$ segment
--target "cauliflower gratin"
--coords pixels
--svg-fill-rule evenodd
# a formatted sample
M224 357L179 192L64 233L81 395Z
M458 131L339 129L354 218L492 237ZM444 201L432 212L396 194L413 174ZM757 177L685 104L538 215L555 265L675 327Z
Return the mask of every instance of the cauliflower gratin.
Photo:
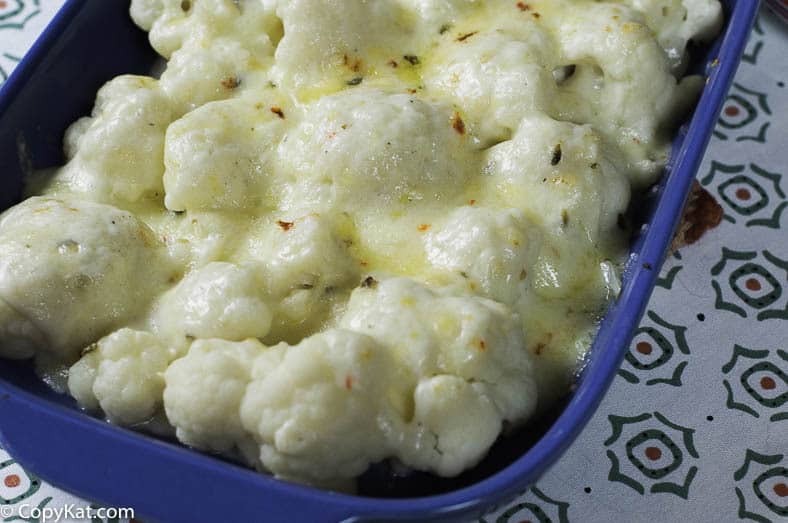
M666 163L672 131L694 102L704 80L684 75L688 43L712 38L721 24L718 0L366 0L132 0L131 15L167 63L159 77L120 76L100 88L92 114L74 123L65 135L66 166L29 181L29 198L0 216L0 356L33 359L42 378L113 423L176 437L190 447L225 456L286 479L329 488L345 488L372 464L388 458L407 468L451 477L477 464L503 431L519 427L565 394L609 301L616 296L628 235L621 223L632 194L654 183Z

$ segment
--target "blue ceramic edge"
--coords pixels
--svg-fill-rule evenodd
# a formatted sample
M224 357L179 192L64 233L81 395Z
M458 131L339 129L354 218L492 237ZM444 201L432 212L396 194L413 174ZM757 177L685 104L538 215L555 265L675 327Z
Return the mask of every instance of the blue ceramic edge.
M399 500L366 498L337 494L281 482L163 442L158 442L49 403L13 385L0 381L0 411L3 419L27 420L23 423L0 427L0 440L6 448L32 470L53 483L73 488L77 494L117 505L130 502L143 513L170 521L201 520L223 516L233 520L252 520L276 513L290 515L290 519L451 519L480 515L491 505L506 501L525 489L560 456L587 423L610 384L647 303L694 178L737 67L758 8L757 1L741 0L735 1L719 54L719 65L713 69L686 136L673 161L674 167L666 181L650 227L644 233L639 253L632 261L624 289L616 304L611 307L593 344L595 353L571 401L544 437L518 460L496 474L472 486L443 495ZM86 0L69 0L0 90L0 110L2 114ZM118 470L164 473L165 479L176 482L175 490L185 499L172 499L173 486L155 478L119 480L117 473L110 478L103 461L97 455L112 460ZM234 499L232 516L207 504L200 507L193 495L207 478L223 480L209 488L216 498L226 500L225 511ZM45 464L41 448L47 449ZM268 505L268 515L259 511Z
M3 84L0 87L0 116L2 116L40 64L46 57L51 48L57 40L68 27L73 18L77 15L87 0L67 0L63 6L56 14Z

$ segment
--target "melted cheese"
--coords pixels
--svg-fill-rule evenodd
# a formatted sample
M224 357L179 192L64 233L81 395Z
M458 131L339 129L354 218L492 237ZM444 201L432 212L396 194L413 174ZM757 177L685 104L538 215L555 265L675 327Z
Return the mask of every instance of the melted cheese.
M626 249L626 233L617 226L633 191L654 182L666 162L672 125L690 107L702 81L682 77L688 40L712 37L721 22L717 0L534 0L526 2L467 0L132 0L131 15L168 63L160 78L122 76L101 88L92 115L75 123L66 135L67 164L34 190L40 194L4 214L0 223L0 354L73 364L84 348L98 342L71 370L69 386L81 403L124 425L154 419L191 445L232 455L284 477L331 487L362 472L370 462L391 456L415 468L453 476L481 459L504 425L518 425L565 393L606 305L618 290L616 266ZM331 445L351 429L351 444ZM327 448L355 448L333 456Z

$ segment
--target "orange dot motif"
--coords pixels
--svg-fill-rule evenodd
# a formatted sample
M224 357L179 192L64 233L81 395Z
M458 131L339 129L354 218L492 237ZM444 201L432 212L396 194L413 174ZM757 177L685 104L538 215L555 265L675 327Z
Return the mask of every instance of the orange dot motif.
M762 287L760 282L756 279L752 278L749 278L745 283L747 289L751 291L760 291Z
M760 385L762 389L767 390L771 390L775 389L776 385L776 382L771 377L765 376L760 381Z
M4 485L9 488L13 488L19 486L21 481L18 475L14 474L10 474L4 478ZM0 0L0 7L3 7L3 2Z
M739 188L736 192L736 197L740 200L746 201L750 199L751 198L751 194L749 190L745 188Z

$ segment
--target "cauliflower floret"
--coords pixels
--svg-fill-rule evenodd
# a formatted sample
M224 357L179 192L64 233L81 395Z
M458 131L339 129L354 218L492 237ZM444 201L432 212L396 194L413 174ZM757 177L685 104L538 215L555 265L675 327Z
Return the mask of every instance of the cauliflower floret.
M488 150L489 190L508 205L522 210L532 221L541 226L543 233L542 246L530 280L535 289L546 297L557 298L574 297L588 299L598 294L605 296L603 274L600 264L604 258L603 252L615 252L622 247L623 239L618 229L619 216L627 210L630 194L629 182L608 159L608 150L590 126L579 126L536 115L524 119L513 139Z
M294 343L323 325L334 302L340 302L347 297L343 291L349 284L358 282L358 265L348 253L348 239L338 231L339 218L330 220L314 213L295 219L285 217L253 232L247 240L244 259L259 260L265 264L265 280L272 304L274 321L267 341L273 343L284 340Z
M210 102L234 97L243 91L240 86L257 83L252 74L241 75L241 71L250 71L254 58L248 50L238 41L231 39L217 39L205 44L192 44L186 45L174 53L161 77L161 86L176 106L180 114L190 111Z
M413 394L414 412L412 421L404 428L397 449L397 457L405 464L417 470L430 470L442 476L454 476L478 463L485 455L497 438L502 428L501 415L497 407L490 399L484 385L470 382L457 376L440 375L420 381Z
M525 349L519 317L503 305L478 297L444 296L406 278L396 278L356 290L340 323L342 327L367 334L389 349L400 367L409 370L410 379L400 378L401 382L413 384L410 402L413 410L410 415L386 418L385 433L397 457L406 465L448 476L454 475L478 462L495 439L504 420L515 426L531 415L536 405L536 388L530 353ZM461 442L468 436L479 437L477 441ZM458 417L460 410L467 414Z
M178 280L187 272L204 266L215 261L236 260L235 253L242 242L248 229L255 227L251 213L233 212L199 211L165 213L161 209L158 216L152 217L151 223L166 245L170 257L177 263L181 270L173 282Z
M389 452L379 425L379 417L385 413L384 405L394 374L386 351L367 336L342 330L329 330L306 339L296 346L280 345L262 353L255 362L252 380L241 404L241 417L244 427L256 437L260 445L260 459L265 467L278 476L319 484L352 478L361 474L369 465L386 457Z
M280 296L297 289L316 289L323 293L328 288L341 286L356 278L356 271L345 244L329 220L318 215L310 214L289 222L283 221L271 225L265 238L264 244L269 250L268 265L270 284L275 295Z
M149 32L150 42L154 49L167 59L183 46L193 44L197 47L203 43L222 38L234 39L242 43L256 58L263 58L273 53L272 41L278 40L281 35L281 25L275 16L272 9L266 6L266 2L258 0L132 0L130 12L133 19L140 27Z
M469 381L478 382L497 407L502 418L515 423L522 421L531 413L536 403L531 356L525 348L520 318L506 306L480 297L443 295L408 278L394 278L356 289L352 294L345 314L340 321L340 327L369 335L390 348L398 363L408 369L416 378L444 374L454 375Z
M269 2L277 5L276 11L284 26L284 35L276 50L276 61L272 71L277 83L289 88L304 88L322 85L340 85L344 82L363 75L368 68L386 69L385 63L392 58L410 54L415 55L418 44L412 25L415 18L394 0L379 0L368 2L337 0L280 0Z
M162 398L168 420L175 427L178 439L192 447L227 454L238 452L245 461L253 466L258 464L256 444L251 434L244 429L240 415L240 406L250 380L254 359L267 349L257 340L248 340L241 342L231 342L220 340L198 340L192 344L187 354L170 365L164 375L166 387Z
M166 138L164 185L166 194L165 204L169 210L228 210L260 207L270 182L274 148L284 129L283 119L273 111L292 112L280 103L265 104L244 99L235 99L207 104L191 112L168 128Z
M647 186L660 174L667 160L671 135L668 130L693 104L703 84L700 77L687 77L679 81L672 75L668 59L649 28L644 25L642 16L631 9L613 4L588 3L573 5L573 16L553 19L561 53L566 64L577 64L575 74L562 83L556 105L561 120L593 124L609 142L618 145L623 156L618 165L637 187Z
M1 329L17 331L17 349L20 334L26 336L27 328L19 329L20 316L36 327L36 332L30 331L30 344L23 354L28 355L33 344L40 350L48 351L67 361L77 356L80 350L143 312L154 295L161 290L171 276L168 259L151 230L130 213L102 204L36 197L27 200L8 211L0 219L0 297L16 314ZM47 341L41 346L39 331Z
M189 274L172 290L163 296L155 316L157 328L172 337L216 338L239 341L249 338L262 338L269 332L272 318L260 273L255 268L238 266L228 263L214 262Z
M718 0L619 0L643 13L648 26L657 33L657 38L667 54L674 74L682 74L687 64L686 50L687 44L691 39L700 42L709 41L718 33L723 22L722 7Z
M169 60L161 79L162 88L175 103L181 114L211 101L233 97L241 92L260 88L267 80L265 69L271 62L274 49L273 42L281 36L280 24L272 12L258 0L197 0L191 1L169 0L135 0L132 4L132 14L139 25L150 28L150 41L154 48Z
M471 139L452 128L453 118L458 117L449 107L421 100L405 94L388 94L378 90L360 87L322 98L306 108L303 122L279 145L279 156L283 164L283 176L292 176L292 186L284 197L282 207L289 210L301 209L317 212L332 210L376 209L386 205L429 203L457 194L478 162Z
M127 426L144 423L154 417L161 409L164 386L163 374L170 362L178 356L178 351L163 344L153 334L124 328L102 339L88 349L81 359L69 369L68 390L83 407L89 410L96 410L100 407L110 421Z
M130 15L135 24L148 33L157 19L163 14L164 6L164 0L131 0L130 9Z
M107 203L135 202L143 198L159 198L163 193L162 178L164 171L164 138L167 127L175 117L171 104L155 79L137 76L120 76L107 83L98 93L92 116L78 121L67 130L65 142L70 162L56 175L52 188L64 187L70 191L78 193L79 197Z
M427 257L433 266L457 272L475 282L488 297L511 305L520 298L527 286L526 280L539 251L540 241L538 231L518 210L498 211L486 208L465 206L455 210L442 226L432 229L424 238Z
M515 34L499 29L475 34L466 41L457 42L454 32L445 36L426 66L425 83L428 89L435 90L451 97L469 117L469 123L485 145L490 145L509 138L525 114L537 111L542 112L549 111L555 86L550 60L555 55L554 44L547 32L534 22L526 20L520 22L527 30L520 27Z
M619 214L625 211L629 201L630 187L627 179L608 160L608 149L591 127L556 121L544 115L532 115L523 120L512 140L497 145L486 152L489 189L508 205L521 210L534 222L550 233L560 232L569 225L582 227L594 242L603 240L616 225Z

